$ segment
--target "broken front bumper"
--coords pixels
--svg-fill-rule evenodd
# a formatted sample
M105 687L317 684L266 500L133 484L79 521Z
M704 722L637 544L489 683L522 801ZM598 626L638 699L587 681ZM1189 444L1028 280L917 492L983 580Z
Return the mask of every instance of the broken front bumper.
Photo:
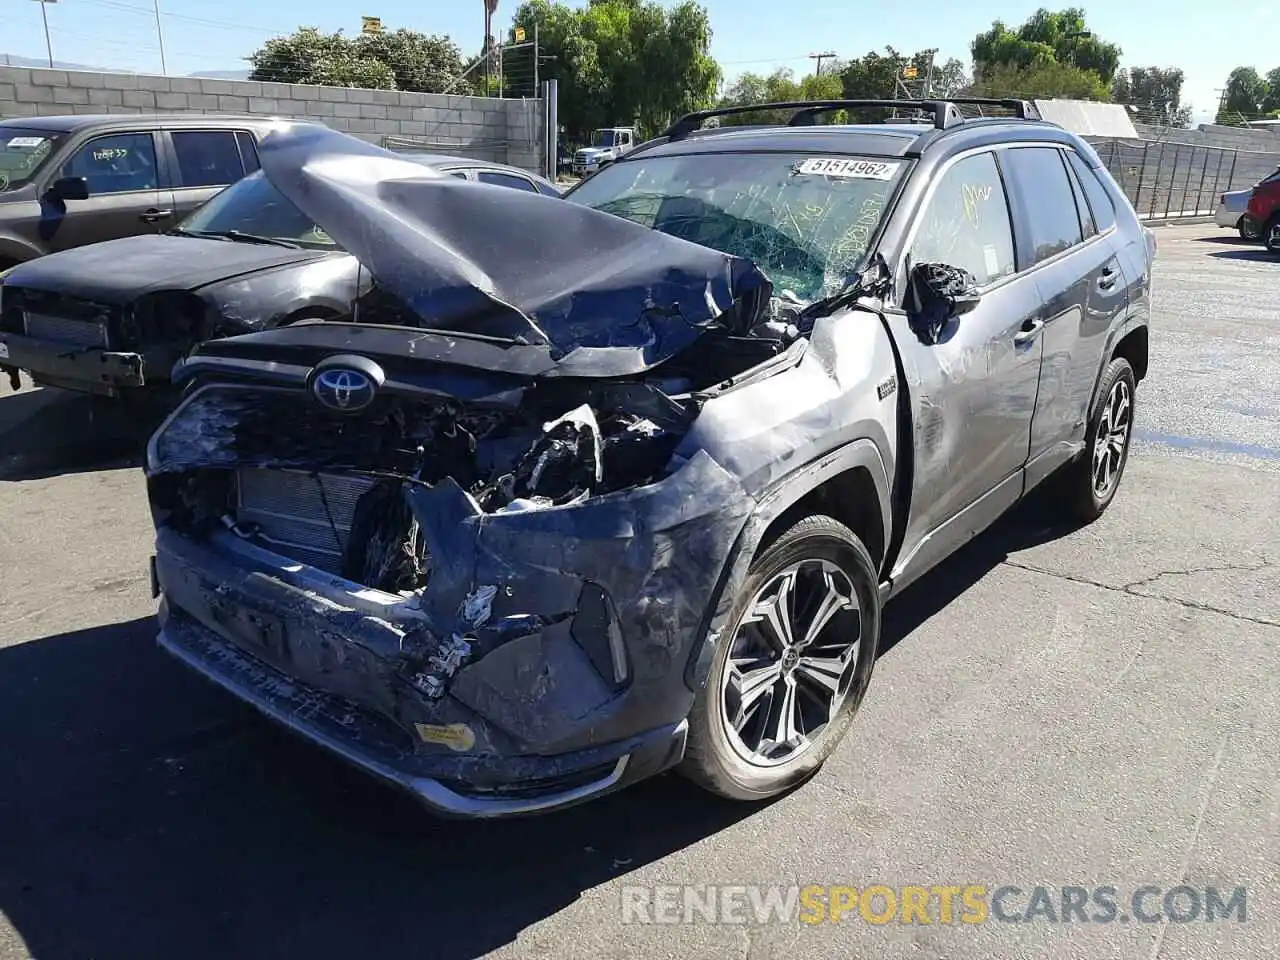
M123 389L145 386L147 359L140 353L107 351L100 348L87 348L37 339L14 333L0 333L0 366L28 371L38 383L66 389L111 396Z
M566 806L616 789L672 766L683 756L686 719L696 693L689 666L704 650L714 607L751 501L705 454L674 476L647 488L570 507L448 521L449 490L438 490L419 506L443 525L429 532L444 563L424 595L407 598L366 588L277 554L228 530L195 539L162 525L157 535L156 592L162 596L160 645L184 662L306 738L411 793L436 812L465 818L516 815ZM468 628L472 657L425 684L420 666L466 626L443 613L487 584L496 585L491 617Z

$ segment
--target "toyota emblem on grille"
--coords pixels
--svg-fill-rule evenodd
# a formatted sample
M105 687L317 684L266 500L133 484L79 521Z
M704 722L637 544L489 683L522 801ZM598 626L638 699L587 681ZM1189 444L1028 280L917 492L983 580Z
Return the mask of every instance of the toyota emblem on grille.
M315 377L312 384L313 395L320 404L333 410L341 412L357 412L369 406L374 400L376 389L374 380L361 371L349 368L335 367L321 371Z

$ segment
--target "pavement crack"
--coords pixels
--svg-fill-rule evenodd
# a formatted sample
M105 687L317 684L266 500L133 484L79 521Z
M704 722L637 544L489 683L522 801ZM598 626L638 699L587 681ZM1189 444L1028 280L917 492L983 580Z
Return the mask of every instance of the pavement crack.
M1141 598L1172 603L1187 608L1220 615L1244 622L1271 627L1280 627L1280 621L1267 618L1250 616L1208 603L1176 597L1140 592L1137 588L1142 585L1168 575L1182 573L1210 572L1219 568L1207 570L1166 571L1135 583L1118 586L1091 579L1058 572L1006 558L1002 564L1018 569L1074 583ZM1234 566L1225 569L1247 571L1264 569L1273 565L1269 560L1258 566L1252 567Z
M1259 563L1253 564L1227 564L1186 568L1160 571L1150 576L1124 585L1121 589L1131 592L1141 587L1150 585L1166 577L1179 576L1188 576L1205 573L1256 572L1266 569L1274 565L1271 560L1263 560Z

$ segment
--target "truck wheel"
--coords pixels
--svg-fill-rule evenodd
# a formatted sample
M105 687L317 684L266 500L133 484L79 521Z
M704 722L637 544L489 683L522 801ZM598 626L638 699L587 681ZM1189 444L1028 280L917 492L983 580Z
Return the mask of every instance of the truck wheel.
M752 563L720 637L709 674L690 714L687 750L679 771L711 792L737 800L760 800L786 791L813 776L840 742L863 698L876 661L881 619L876 570L867 549L853 532L828 516L814 515L795 524L761 552Z
M1245 218L1242 215L1236 223L1236 228L1241 239L1247 241L1251 239L1250 235L1248 231Z
M1115 497L1126 465L1131 441L1136 391L1136 378L1129 361L1116 356L1103 373L1098 394L1098 405L1090 419L1084 452L1065 469L1062 478L1065 503L1076 520L1089 523L1099 518Z

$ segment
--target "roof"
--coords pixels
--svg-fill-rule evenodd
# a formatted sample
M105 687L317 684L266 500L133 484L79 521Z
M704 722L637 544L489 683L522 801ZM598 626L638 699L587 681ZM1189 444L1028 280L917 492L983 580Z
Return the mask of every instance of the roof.
M161 128L194 124L225 123L229 124L259 126L271 124L286 119L257 115L171 113L167 114L110 114L88 115L56 115L36 117L16 117L0 120L0 127L8 126L59 133L68 133L91 127L142 125ZM288 122L306 122L292 120Z
M983 141L992 142L992 134L1002 133L1012 139L1020 136L1038 140L1062 138L1067 133L1055 124L1029 119L992 117L988 118L970 118L945 130L938 130L928 123L905 123L803 126L736 126L700 129L675 140L658 138L640 146L616 162L623 162L638 156L688 155L704 153L739 152L844 153L861 156L899 157L916 156L936 141L961 142L969 135L984 134Z

